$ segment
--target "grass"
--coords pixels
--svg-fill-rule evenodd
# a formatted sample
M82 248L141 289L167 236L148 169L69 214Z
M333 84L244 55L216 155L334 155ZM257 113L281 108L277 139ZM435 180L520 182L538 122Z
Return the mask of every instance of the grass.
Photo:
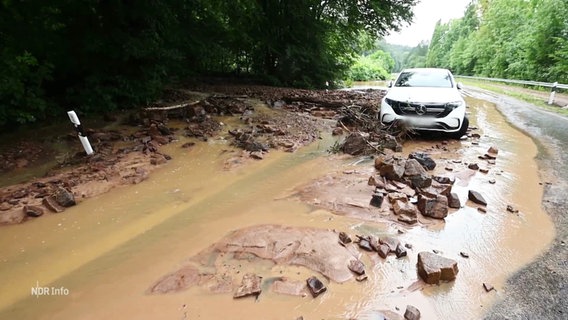
M563 115L564 116L568 116L568 109L564 109L560 107L556 106L548 105L542 98L533 96L533 95L526 93L518 92L511 90L511 91L503 89L502 86L505 86L513 88L518 87L500 83L498 87L490 82L476 80L466 79L460 79L460 82L465 83L463 84L474 86L497 93L505 95L519 99L528 102L548 111Z

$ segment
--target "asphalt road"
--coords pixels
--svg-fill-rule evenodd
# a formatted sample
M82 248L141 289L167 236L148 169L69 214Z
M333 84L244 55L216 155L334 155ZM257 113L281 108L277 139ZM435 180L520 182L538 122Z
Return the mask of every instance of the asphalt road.
M513 125L533 137L539 147L538 165L542 178L546 183L543 201L543 206L554 222L556 229L556 237L548 251L543 253L537 260L526 266L509 279L503 293L504 299L496 304L485 319L568 319L568 195L568 117L545 111L529 103L509 97L469 86L464 89L465 93L474 97L495 103L497 107Z

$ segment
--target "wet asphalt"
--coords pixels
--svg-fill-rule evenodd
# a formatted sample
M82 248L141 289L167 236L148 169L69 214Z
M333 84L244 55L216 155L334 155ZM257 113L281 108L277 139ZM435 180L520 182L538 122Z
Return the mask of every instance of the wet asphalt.
M556 237L548 251L544 252L533 262L523 268L507 281L506 286L499 293L501 299L488 313L485 319L568 319L568 174L568 118L542 109L532 104L509 97L469 86L464 89L464 93L473 97L495 103L499 111L503 113L510 123L533 138L537 144L539 149L538 162L539 168L545 187L542 203L545 210L551 217L556 227Z

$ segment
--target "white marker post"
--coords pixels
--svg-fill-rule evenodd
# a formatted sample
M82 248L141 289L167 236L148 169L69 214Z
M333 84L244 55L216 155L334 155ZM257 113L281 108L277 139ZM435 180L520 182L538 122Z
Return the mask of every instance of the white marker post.
M84 132L78 117L74 111L68 111L67 113L77 132L81 143L87 155L90 155L94 153L94 152L91 146L87 137Z
M555 82L552 87L548 103L548 105L552 105L554 102L556 91L558 84L558 82Z

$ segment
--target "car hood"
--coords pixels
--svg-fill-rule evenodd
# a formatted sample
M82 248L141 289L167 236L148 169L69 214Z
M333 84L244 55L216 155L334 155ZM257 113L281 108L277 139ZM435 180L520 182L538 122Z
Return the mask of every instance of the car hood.
M410 87L394 87L389 89L386 98L398 101L420 103L444 103L458 101L464 101L459 91L454 88Z

